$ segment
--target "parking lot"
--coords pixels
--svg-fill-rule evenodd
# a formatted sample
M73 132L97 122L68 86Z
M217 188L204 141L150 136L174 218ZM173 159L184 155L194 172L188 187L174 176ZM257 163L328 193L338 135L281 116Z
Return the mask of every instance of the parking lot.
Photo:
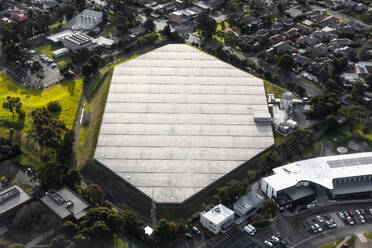
M359 208L355 209L346 209L336 212L331 212L312 216L306 219L303 224L303 229L312 236L316 234L321 233L327 230L339 228L347 226L362 225L368 223L372 223L372 209L366 208Z
M27 87L44 88L54 84L58 82L63 79L63 76L60 74L58 65L54 62L52 58L49 58L44 55L44 56L37 53L34 53L32 59L34 61L39 61L42 66L43 70L43 78L39 77L35 74L28 73L30 74L28 75L30 79L26 84L25 86Z

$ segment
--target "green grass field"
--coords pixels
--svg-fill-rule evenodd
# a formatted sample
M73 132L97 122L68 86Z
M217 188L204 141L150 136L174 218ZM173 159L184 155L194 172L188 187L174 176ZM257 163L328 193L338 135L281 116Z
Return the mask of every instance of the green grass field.
M365 233L364 236L369 239L372 239L372 232L370 233Z
M64 25L68 22L65 20L61 22L63 23L62 24L59 22L53 24L48 26L48 28L49 30L57 28L59 25Z
M71 62L71 55L69 54L63 56L59 58L54 58L52 56L52 52L61 48L62 48L61 46L57 46L52 44L44 44L34 49L38 52L38 53L43 54L49 57L49 58L53 58L55 62L60 66L62 66L70 62Z
M266 93L267 94L275 94L277 98L278 97L281 97L282 95L285 91L285 89L280 87L281 86L278 86L265 80L264 81L264 85Z
M29 131L32 127L32 121L30 114L33 109L45 106L51 101L58 101L62 106L62 110L57 117L65 122L68 128L72 127L75 115L82 91L83 84L81 80L69 80L43 90L25 88L14 82L12 78L8 76L5 72L0 72L0 100L1 104L5 101L7 96L20 97L22 104L22 108L26 113L26 117L24 121L18 120L18 116L16 115L15 120L12 119L12 113L1 107L0 110L0 130L9 129L11 126L17 130Z

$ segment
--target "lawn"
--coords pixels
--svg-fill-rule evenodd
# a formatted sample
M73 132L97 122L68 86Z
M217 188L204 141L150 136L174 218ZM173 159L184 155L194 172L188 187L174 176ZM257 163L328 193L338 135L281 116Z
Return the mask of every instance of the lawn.
M264 79L264 83L266 94L275 94L276 97L281 97L285 91L285 89L280 87L281 86L278 86L265 80Z
M365 141L369 144L370 149L372 149L372 131L369 130L371 129L365 129L364 125L359 123L359 124L352 125L351 123L347 123L334 131L328 134L325 138L329 140L334 143L334 147L342 146L346 146L349 140L352 139L361 139Z
M127 243L120 238L119 237L115 237L114 241L114 245L113 248L126 248L130 247L128 245L128 243Z
M364 236L369 239L372 239L372 233L365 233Z
M20 121L16 115L14 122L11 113L2 108L0 110L0 129L12 127L18 130L29 131L32 127L32 121L30 114L33 109L45 106L51 101L58 101L62 106L62 110L57 117L65 122L68 128L72 127L75 115L82 91L82 80L69 80L64 82L42 90L25 88L14 82L12 78L8 76L5 72L0 72L0 102L3 103L7 96L19 97L22 102L22 108L26 113L26 117L24 121Z
M335 247L345 239L338 239L333 241L332 241L322 245L322 246L317 247L319 248L333 248Z
M57 46L52 44L45 44L35 48L35 52L36 51L41 54L43 54L49 57L49 58L53 58L55 62L60 66L62 66L70 62L71 62L71 55L69 54L63 56L58 58L54 58L52 56L52 52L61 48L62 48L61 46Z
M64 25L68 22L65 20L63 22L62 20L62 24L61 23L61 22L59 22L53 24L48 26L48 28L49 30L57 28L58 26L63 25Z

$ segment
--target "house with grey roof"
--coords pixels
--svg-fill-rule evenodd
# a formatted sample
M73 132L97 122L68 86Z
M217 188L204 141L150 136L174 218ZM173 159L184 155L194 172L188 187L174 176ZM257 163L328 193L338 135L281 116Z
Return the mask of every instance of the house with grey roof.
M46 193L44 197L41 198L41 202L53 211L60 219L65 220L79 220L85 216L89 207L89 204L77 194L68 187L64 186L64 187L58 190L50 190Z

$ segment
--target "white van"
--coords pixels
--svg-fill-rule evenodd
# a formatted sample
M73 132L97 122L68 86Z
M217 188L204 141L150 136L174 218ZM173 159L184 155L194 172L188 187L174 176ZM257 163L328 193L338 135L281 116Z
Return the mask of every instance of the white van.
M249 224L244 227L244 231L253 236L256 232L256 229L251 225Z

